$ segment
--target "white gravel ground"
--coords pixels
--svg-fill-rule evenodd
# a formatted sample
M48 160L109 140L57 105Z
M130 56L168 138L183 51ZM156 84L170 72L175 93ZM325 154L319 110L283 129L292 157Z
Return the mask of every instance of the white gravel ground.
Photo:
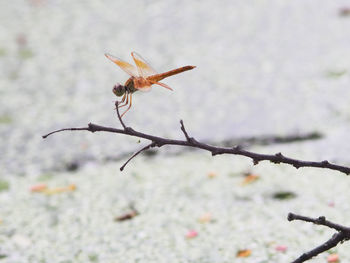
M349 225L349 179L338 173L313 169L296 170L288 167L263 164L253 168L250 161L237 157L208 157L206 153L191 153L176 157L138 158L131 163L123 174L117 171L120 163L103 163L105 157L115 157L139 147L136 139L105 134L65 133L42 140L41 135L53 129L72 126L84 126L89 122L117 126L113 107L114 97L110 90L116 82L124 82L128 77L102 55L108 52L131 62L130 51L137 50L160 72L184 65L197 65L196 69L166 80L175 92L154 88L151 93L135 94L133 107L124 120L135 129L167 137L181 138L178 120L183 119L189 132L199 139L219 140L236 136L318 131L325 135L325 139L301 144L268 147L256 149L261 152L281 152L290 156L313 160L325 159L350 166L349 122L350 118L349 96L350 64L350 17L339 17L339 9L349 5L349 1L284 0L160 1L134 1L2 0L0 4L0 179L9 183L9 190L0 191L0 262L218 262L287 262L331 236L328 230L303 223L287 223L286 216L290 210L312 216L326 215L331 220ZM49 196L31 193L28 188L44 178L51 178L46 182L52 187L75 183L77 191ZM141 215L120 224L112 219L125 211L129 202L134 202ZM262 177L257 183L241 187L242 173L251 169ZM294 191L298 197L287 201L273 200L270 195L279 190ZM349 244L344 244L335 250L344 262L350 262ZM65 166L80 160L89 161L75 173L64 172ZM197 218L208 211L216 221L199 225ZM252 255L244 259L235 259L237 249L252 249ZM187 241L184 235L191 229L198 230L199 236ZM287 245L287 253L276 252L275 245ZM210 170L218 174L217 178L207 179ZM326 254L311 262L325 262Z
M332 190L337 189L338 193L346 193L350 185L348 178L338 173L311 169L303 169L299 171L289 167L264 164L254 167L253 172L261 176L260 180L248 185L242 186L243 177L242 173L250 170L251 163L244 158L220 157L215 158L201 153L191 153L181 157L167 158L138 158L122 174L118 170L121 163L99 166L89 165L77 173L53 174L45 179L38 177L9 178L11 190L0 193L1 215L3 222L0 226L1 253L9 256L0 262L186 262L288 262L306 250L312 248L332 235L332 231L319 226L298 222L291 223L286 220L287 212L303 213L310 216L327 215L329 219L346 224L350 215L350 209L347 194L337 194ZM31 193L28 187L39 182L45 182L51 187L73 184L77 186L76 191L48 196L40 193ZM128 206L131 201L140 214L131 220L122 222L115 222L114 218L129 212ZM343 262L348 262L350 245L347 243L334 250L338 253ZM272 199L273 194L280 191L290 191L296 194L296 198L285 200ZM248 258L236 259L236 252L241 249L251 249L252 255ZM212 214L212 221L202 224L198 222L198 218L206 213ZM184 237L189 230L197 230L198 236L189 240ZM284 253L276 251L277 245L285 245L289 249ZM328 253L311 262L325 262ZM213 178L208 177L209 172L215 172L217 176Z

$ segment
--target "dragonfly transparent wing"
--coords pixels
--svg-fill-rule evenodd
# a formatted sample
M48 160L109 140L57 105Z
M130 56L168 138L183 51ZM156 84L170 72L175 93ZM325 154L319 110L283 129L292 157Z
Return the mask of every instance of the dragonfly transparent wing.
M106 57L116 64L124 71L131 76L136 77L138 77L139 76L138 71L134 66L126 62L125 62L114 56L109 54L105 54Z
M146 77L157 74L157 73L149 64L146 60L141 57L138 53L134 52L131 53L137 68L139 75L140 76L145 78Z
M173 91L173 89L171 88L166 84L160 82L156 82L155 84L161 86L165 88Z

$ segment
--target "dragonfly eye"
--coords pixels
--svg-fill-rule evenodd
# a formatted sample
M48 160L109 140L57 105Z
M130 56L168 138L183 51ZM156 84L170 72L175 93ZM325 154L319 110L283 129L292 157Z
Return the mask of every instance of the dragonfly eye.
M116 84L113 88L112 90L113 92L116 96L120 96L124 95L125 91L125 86L123 86L120 84Z

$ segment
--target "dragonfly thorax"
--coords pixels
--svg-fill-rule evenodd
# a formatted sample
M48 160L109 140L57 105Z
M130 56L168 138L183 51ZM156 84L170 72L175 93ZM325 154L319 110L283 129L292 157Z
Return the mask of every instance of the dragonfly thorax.
M124 85L125 88L127 93L133 93L138 90L134 87L136 86L139 86L139 83L138 82L140 78L138 77L130 77L126 82Z
M134 86L137 87L141 87L148 86L150 84L149 81L142 77L134 77L133 80Z

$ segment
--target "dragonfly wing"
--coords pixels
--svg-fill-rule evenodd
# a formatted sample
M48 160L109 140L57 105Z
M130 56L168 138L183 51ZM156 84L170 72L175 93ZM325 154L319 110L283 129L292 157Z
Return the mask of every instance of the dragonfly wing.
M158 85L168 89L172 91L174 90L171 88L166 84L159 82L155 81L151 81L149 82L153 84L151 85Z
M158 85L173 91L174 90L167 85L163 83L159 82L155 82L154 84Z
M138 72L140 76L145 77L146 77L157 74L157 73L149 64L146 60L141 57L138 53L134 52L131 53L131 54L137 67Z
M124 71L131 76L138 77L139 75L137 69L132 65L128 63L123 61L116 57L109 54L105 54L106 57L116 64Z

